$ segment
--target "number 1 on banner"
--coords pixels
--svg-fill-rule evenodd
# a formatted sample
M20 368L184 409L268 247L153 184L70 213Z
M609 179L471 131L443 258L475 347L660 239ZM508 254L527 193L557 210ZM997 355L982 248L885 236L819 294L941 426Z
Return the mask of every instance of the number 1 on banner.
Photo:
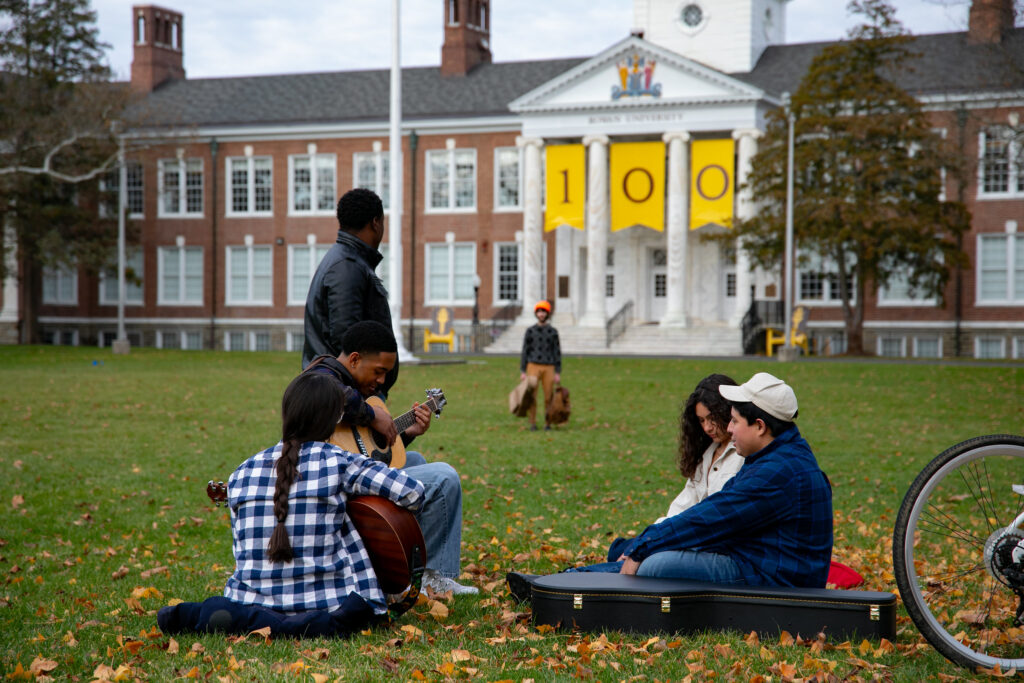
M546 158L545 176L546 180L546 199L545 232L554 230L564 224L582 230L584 226L585 202L585 149L582 144L548 145L545 150Z

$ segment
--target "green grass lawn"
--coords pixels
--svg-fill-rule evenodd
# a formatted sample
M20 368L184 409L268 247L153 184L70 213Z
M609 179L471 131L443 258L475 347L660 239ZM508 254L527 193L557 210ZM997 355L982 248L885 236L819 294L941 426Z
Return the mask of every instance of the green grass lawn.
M674 463L680 406L701 376L721 371L742 382L757 370L769 370L792 383L800 403L799 426L834 484L836 556L868 577L868 589L895 591L890 554L892 525L903 494L919 469L944 448L974 435L1024 431L1024 367L812 361L781 365L765 361L567 358L562 373L572 393L573 413L568 426L534 434L507 413L507 393L518 379L517 358L478 358L464 364L404 366L390 406L403 413L426 387L442 386L450 402L443 416L416 445L432 460L445 460L459 469L464 490L463 579L481 587L481 596L456 599L446 619L435 619L424 605L392 625L347 640L265 641L261 638L165 637L156 628L155 611L172 600L199 600L220 593L233 565L227 512L207 503L205 481L228 476L241 461L278 440L280 395L299 367L297 354L194 352L137 349L119 358L100 348L0 347L0 577L0 675L31 678L32 661L57 680L169 680L180 677L220 680L559 680L574 676L599 680L707 680L711 674L742 681L819 675L920 681L943 675L972 677L929 649L902 613L895 645L829 642L824 649L766 639L758 643L740 633L653 637L548 632L531 627L527 608L510 601L502 579L510 568L544 574L575 563L598 561L614 536L637 533L664 510L683 484Z

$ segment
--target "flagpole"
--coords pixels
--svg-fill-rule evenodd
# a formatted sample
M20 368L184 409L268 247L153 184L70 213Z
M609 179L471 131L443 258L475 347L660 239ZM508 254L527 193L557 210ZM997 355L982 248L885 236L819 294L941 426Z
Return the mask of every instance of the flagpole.
M416 361L405 345L401 330L401 318L403 286L402 223L404 169L402 155L401 121L402 117L401 101L400 14L400 0L392 0L392 58L390 78L390 122L389 155L390 210L388 226L389 270L390 275L389 292L389 301L392 317L392 324L400 361Z

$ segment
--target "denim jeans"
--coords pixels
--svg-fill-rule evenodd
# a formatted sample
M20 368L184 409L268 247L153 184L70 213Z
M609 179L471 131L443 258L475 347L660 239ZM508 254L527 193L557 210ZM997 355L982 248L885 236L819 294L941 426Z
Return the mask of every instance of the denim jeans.
M421 453L414 451L406 451L406 462L402 469L408 469L406 468L428 464L425 458Z
M416 517L424 536L427 554L426 569L430 569L445 577L456 578L460 573L462 510L462 491L459 476L453 467L444 462L426 463L420 454L414 453L423 464L408 464L418 459L410 459L403 471L411 477L422 483L425 489L425 501Z
M744 585L746 582L738 566L729 556L710 552L690 550L666 551L651 555L640 564L637 574L641 576L685 579L731 585Z

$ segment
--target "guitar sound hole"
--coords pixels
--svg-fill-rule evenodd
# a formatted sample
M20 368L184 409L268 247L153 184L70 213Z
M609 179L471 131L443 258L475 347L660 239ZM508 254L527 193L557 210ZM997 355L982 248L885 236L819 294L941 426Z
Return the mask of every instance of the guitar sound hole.
M374 430L373 435L373 440L375 445L377 449L382 450L386 449L388 445L384 436Z

